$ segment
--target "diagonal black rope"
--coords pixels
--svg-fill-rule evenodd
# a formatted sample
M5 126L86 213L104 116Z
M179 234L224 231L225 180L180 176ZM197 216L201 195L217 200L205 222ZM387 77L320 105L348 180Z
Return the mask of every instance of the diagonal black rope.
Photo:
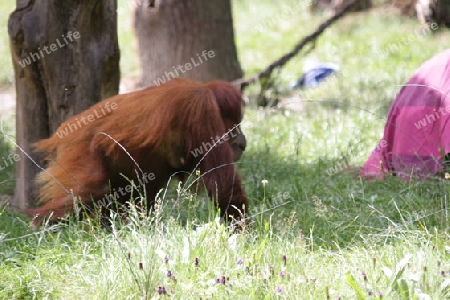
M357 0L353 0L346 5L339 11L331 17L322 23L310 34L302 39L292 50L285 54L281 57L273 62L267 67L262 71L250 77L246 78L241 78L231 82L236 86L242 90L246 87L262 78L270 78L271 73L277 68L284 66L287 62L298 54L308 43L313 42L331 25L337 21L345 15L355 4Z

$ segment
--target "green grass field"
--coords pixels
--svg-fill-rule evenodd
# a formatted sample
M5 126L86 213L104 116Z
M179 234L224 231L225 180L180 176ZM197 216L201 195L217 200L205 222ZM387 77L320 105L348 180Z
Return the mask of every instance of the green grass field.
M367 13L349 15L325 32L318 40L313 51L299 55L277 74L275 87L267 92L268 97L276 97L283 103L296 103L297 110L248 107L242 126L249 143L246 153L238 164L251 204L252 223L240 233L233 233L215 218L215 212L205 197L172 187L154 212L147 216L132 206L129 223L116 220L111 231L105 231L93 222L70 220L63 224L30 230L28 219L6 208L0 209L0 299L225 299L449 299L450 295L449 182L439 179L406 182L393 177L383 181L365 181L348 174L333 172L340 165L361 165L371 152L382 134L387 110L397 92L418 66L434 54L450 46L450 31L444 28L425 34L416 20L401 18L391 8L377 8ZM293 47L299 39L313 30L327 15L310 16L302 1L234 0L235 35L241 63L247 75L251 75ZM341 71L316 88L305 93L289 90L289 83L300 76L305 65L316 61L338 63ZM120 39L123 77L139 76L134 40L126 4L119 2ZM0 71L0 82L7 86L13 77L7 50L3 50L5 63ZM12 169L0 173L0 180L10 183L0 185L0 194L11 192ZM11 145L0 138L0 165L11 150ZM4 11L11 11L13 0L0 3ZM8 117L6 123L9 134L14 132L13 119ZM6 28L6 14L0 18L0 27ZM256 87L250 87L250 97L259 91ZM7 36L4 30L0 41L7 41ZM412 42L403 40L412 34Z

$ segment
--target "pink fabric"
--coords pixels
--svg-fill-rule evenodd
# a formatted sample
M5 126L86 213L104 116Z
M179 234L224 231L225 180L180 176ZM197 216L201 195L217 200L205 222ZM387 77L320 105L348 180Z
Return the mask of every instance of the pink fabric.
M383 137L364 165L360 175L382 179L385 172L391 172L406 179L413 177L425 178L443 170L443 157L446 153L450 153L450 49L436 55L419 67L410 79L400 91L390 109L384 131Z

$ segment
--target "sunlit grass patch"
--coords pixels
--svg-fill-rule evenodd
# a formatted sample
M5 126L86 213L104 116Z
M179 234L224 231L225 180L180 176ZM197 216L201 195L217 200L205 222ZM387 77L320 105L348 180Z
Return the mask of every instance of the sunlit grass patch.
M389 10L377 9L367 13L349 15L328 30L318 40L313 51L297 56L280 72L276 73L276 86L267 96L298 103L296 111L287 108L263 109L248 105L242 127L249 143L242 160L237 163L250 203L250 219L242 231L234 231L217 218L217 210L205 194L184 190L189 183L173 183L160 194L162 201L149 213L135 202L128 205L125 215L111 214L112 223L102 227L103 220L79 219L74 215L58 225L48 225L32 231L29 227L29 219L9 209L0 209L0 299L30 299L53 298L76 299L147 299L169 297L177 299L278 299L445 299L450 297L450 286L448 197L450 185L447 180L405 181L394 177L381 181L365 181L346 171L346 167L360 166L370 154L382 134L388 108L400 87L418 66L432 55L444 49L450 33L444 29L409 44L397 42L418 28L415 19L400 18ZM237 43L241 62L247 75L251 75L290 49L299 39L312 31L327 15L309 15L307 10L282 14L301 1L242 1L233 1ZM119 37L121 45L121 64L123 77L139 74L128 6L119 1ZM314 89L293 91L289 87L290 82L300 77L306 64L319 61L339 63L341 70ZM11 151L11 145L0 138L0 163ZM0 171L0 182L13 178L12 170ZM248 92L252 96L259 90L253 86ZM7 78L12 71L5 68L3 78ZM387 50L385 57L378 54L380 49ZM14 126L8 126L8 131L13 134Z

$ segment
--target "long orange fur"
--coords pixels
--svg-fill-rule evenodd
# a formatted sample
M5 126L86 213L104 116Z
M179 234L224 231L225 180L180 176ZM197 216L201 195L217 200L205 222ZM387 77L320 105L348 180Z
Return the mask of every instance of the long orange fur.
M155 179L146 184L147 200L150 207L153 203L156 193L164 186L171 175L177 172L184 174L193 172L198 163L209 196L217 201L222 213L238 217L248 209L247 198L241 184L241 180L233 162L233 151L230 142L217 143L206 156L194 157L190 152L197 148L201 148L204 142L211 142L211 137L222 136L235 125L241 123L242 113L242 99L240 93L229 83L221 81L202 83L186 80L176 79L157 87L153 87L127 94L118 95L100 102L80 114L69 119L58 128L57 132L103 109L107 102L117 104L117 109L113 110L63 137L56 134L35 144L36 151L45 153L48 161L47 169L37 175L38 199L39 208L25 210L29 216L34 217L33 225L38 226L44 217L52 213L52 219L56 220L73 211L74 197L89 205L110 192L110 187L125 187L128 183L123 176L136 180L137 164L146 174L155 173Z

